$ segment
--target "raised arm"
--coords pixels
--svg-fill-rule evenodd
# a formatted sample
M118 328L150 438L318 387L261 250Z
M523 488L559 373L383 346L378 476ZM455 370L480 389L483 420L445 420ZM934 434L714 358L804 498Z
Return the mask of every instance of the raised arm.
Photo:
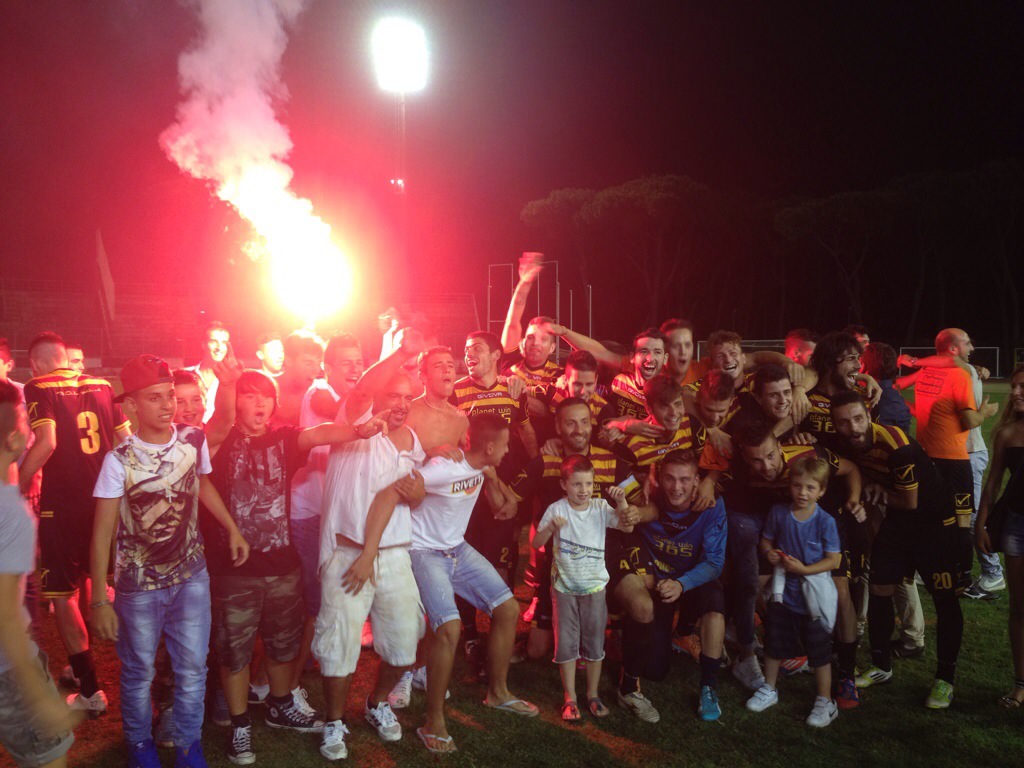
M501 337L504 353L512 352L517 348L522 338L522 319L530 291L541 273L543 266L540 260L543 254L535 253L524 253L520 258L518 267L519 281L513 291Z
M395 351L366 370L345 400L345 413L349 421L359 418L372 403L374 394L386 385L396 373L400 371L404 363L422 352L425 346L422 335L410 327L399 332L398 344Z
M558 324L552 324L548 326L550 332L565 340L574 349L588 351L592 353L598 362L619 372L632 370L632 363L630 357L625 355L620 355L609 350L601 343L585 335Z

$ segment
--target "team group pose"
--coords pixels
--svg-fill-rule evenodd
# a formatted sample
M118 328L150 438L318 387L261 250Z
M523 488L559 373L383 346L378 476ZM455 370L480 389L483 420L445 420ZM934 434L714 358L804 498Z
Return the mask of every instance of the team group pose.
M39 333L28 350L32 378L22 386L7 379L14 362L5 341L0 348L0 741L20 766L65 765L77 717L103 715L113 680L101 679L92 657L96 643L114 642L119 663L119 701L129 767L157 768L162 747L175 749L176 766L204 766L203 721L222 727L224 754L237 766L258 761L252 718L259 711L269 727L316 734L324 761L345 759L352 728L371 728L384 743L404 738L400 713L417 694L426 698L416 737L433 754L472 749L472 732L446 717L455 658L463 652L480 684L479 701L506 718L531 718L549 707L568 724L589 718L635 717L652 727L664 718L643 683L669 677L673 650L689 654L700 668L694 718L711 722L723 717L720 685L742 686L752 713L772 708L787 674L807 668L816 680L805 724L827 728L845 710L867 706L859 690L900 683L895 658L921 655L925 640L917 578L934 603L936 658L933 684L919 696L931 710L954 706L964 625L960 597L983 599L1008 588L1013 684L998 703L1013 709L1024 703L1024 367L1015 368L989 453L980 428L999 411L981 392L988 370L970 364L971 336L959 327L939 331L934 356L902 358L859 326L820 335L798 328L786 335L785 352L748 352L732 330L710 332L707 355L696 360L693 325L677 317L636 333L626 354L542 316L523 322L527 299L544 267L527 254L501 336L469 328L461 354L390 315L382 350L369 365L357 339L341 333L324 342L309 331L260 338L256 368L243 368L221 323L208 327L200 364L176 372L155 355L141 354L121 368L118 387L85 371L82 351L52 332ZM528 701L515 693L525 658L552 660L563 690L562 702ZM48 600L63 649L61 685L75 691L64 700L33 637L39 602ZM352 679L368 647L380 658L370 694L358 702L365 724L347 719ZM320 674L327 709L317 712L299 680ZM866 618L869 664L857 670L858 627ZM563 368L554 361L560 342L571 348ZM914 388L913 408L897 390Z

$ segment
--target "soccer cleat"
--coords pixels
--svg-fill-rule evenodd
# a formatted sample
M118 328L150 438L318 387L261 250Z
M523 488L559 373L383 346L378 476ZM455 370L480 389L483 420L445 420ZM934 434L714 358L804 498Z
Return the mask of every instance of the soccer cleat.
M325 723L320 748L320 753L325 759L333 761L346 758L348 753L345 741L345 736L349 731L342 720L336 720Z
M318 733L322 731L324 726L323 721L302 711L291 697L285 705L277 705L268 699L265 723L272 728L292 730L303 733Z
M660 715L658 711L648 699L638 690L625 695L618 691L617 697L619 704L630 711L638 718L645 722L652 723L656 723L660 721Z
M161 764L154 741L151 738L140 742L128 745L128 768L161 768Z
M884 684L889 682L893 679L893 674L891 670L883 670L878 667L873 665L862 673L857 675L855 679L855 684L858 689L868 688L874 685Z
M106 696L103 690L97 690L91 697L85 697L80 693L78 693L68 696L66 700L68 706L73 710L84 711L91 718L95 718L100 716L106 712L108 704Z
M173 748L175 745L174 740L173 717L173 705L160 711L158 715L153 737L157 746L163 748Z
M925 706L930 709L946 709L950 707L953 698L954 686L950 683L944 680L936 678L930 692L925 701Z
M832 723L838 716L838 707L836 702L821 696L817 696L811 711L805 721L807 725L814 727L826 727Z
M1001 575L993 577L987 577L983 574L977 582L981 589L989 593L992 593L1005 590L1006 588L1006 583L1005 578Z
M252 765L256 759L252 746L252 725L245 726L236 726L231 729L231 734L228 742L227 755L230 762L236 765Z
M251 705L256 705L265 704L270 688L269 684L259 685L250 684L248 694L248 703Z
M721 709L717 694L714 688L707 685L701 686L700 699L698 710L698 715L704 721L717 721L721 716Z
M202 748L201 742L197 739L186 749L179 747L176 750L175 768L208 768Z
M761 712L777 704L779 699L777 690L766 683L762 684L746 702L746 707L749 711L756 712Z
M732 673L735 678L749 690L756 691L766 683L759 663L756 656L752 656L742 660L738 659L734 662L732 669Z
M923 645L909 645L902 643L898 643L893 646L892 651L893 655L902 659L915 659L923 656L925 650Z
M841 709L850 709L857 708L860 703L858 690L854 679L849 677L843 677L838 680L835 693L835 703Z
M388 702L393 710L403 709L409 706L413 684L413 671L406 671L401 676L391 691L388 695Z
M375 707L371 707L367 699L364 710L365 719L377 732L381 740L388 742L399 741L402 736L401 726L387 701L380 701Z
M780 670L786 678L803 672L811 672L806 655L782 660L780 664Z

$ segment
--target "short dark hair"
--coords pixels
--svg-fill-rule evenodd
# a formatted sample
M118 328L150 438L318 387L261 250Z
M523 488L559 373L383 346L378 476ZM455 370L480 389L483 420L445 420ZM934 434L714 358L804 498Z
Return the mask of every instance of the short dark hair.
M670 377L658 374L644 384L644 392L647 404L668 405L683 396L683 387Z
M657 465L657 472L659 477L667 465L690 465L698 468L699 463L696 454L691 450L688 449L684 450L674 450L665 455Z
M324 361L332 361L337 353L340 349L352 348L356 349L362 354L361 346L357 338L352 333L339 333L332 336L327 343L324 352Z
M864 408L867 413L868 407L864 400L863 396L857 391L853 390L846 390L836 394L831 398L830 405L830 411L834 411L836 408L855 403L859 404Z
M468 437L470 449L475 448L482 443L489 443L495 441L501 433L510 429L509 423L499 415L492 413L474 413L469 416Z
M859 324L849 324L843 329L843 333L847 333L853 336L863 335L870 336L869 330L866 326Z
M598 362L591 352L584 350L575 350L566 357L566 368L571 367L580 372L598 372Z
M813 331L806 328L796 328L787 332L785 339L787 347L792 343L805 342L812 342L817 343L819 338L818 334Z
M663 345L667 347L667 337L658 328L650 327L640 332L635 335L631 346L632 354L636 354L637 345L640 340L646 338L661 340Z
M283 341L285 358L294 359L304 354L317 356L322 360L324 352L324 342L314 333L304 330L297 330L288 334Z
M852 349L859 354L862 348L855 336L845 331L826 333L818 343L810 359L809 367L817 373L820 380L836 367L837 361L847 350Z
M583 399L575 397L568 397L559 402L554 409L554 414L556 418L565 410L571 407L583 405L582 406L587 407L589 413L589 406Z
M708 347L711 348L730 343L736 344L742 348L742 337L737 332L726 330L717 330L709 336L708 343Z
M718 402L732 400L735 394L735 380L720 370L712 369L703 377L697 396L705 401Z
M195 371L183 369L178 369L173 371L173 383L175 387L185 385L192 385L197 386L205 399L207 393L205 384L202 379Z
M670 333L676 330L683 329L690 330L692 334L694 331L694 326L689 320L678 318L669 318L661 323L659 330L667 336Z
M467 334L466 339L468 341L472 339L478 339L484 342L487 346L490 352L503 351L503 346L499 337L495 334L491 332L483 330L478 330Z
M454 354L449 346L438 345L429 348L420 353L418 363L418 369L421 375L425 374L427 362L431 356L439 354L446 354L454 358Z
M764 365L758 367L753 375L752 388L754 393L759 396L762 394L764 389L768 384L784 380L789 381L789 376L788 372L783 366L772 363Z
M275 380L260 370L246 369L239 377L236 383L236 391L239 395L247 393L257 393L274 400L275 407L278 401L278 388Z
M572 474L579 472L594 473L594 467L590 460L585 456L578 454L574 454L565 458L562 463L560 469L560 476L563 481L568 479Z
M891 346L883 342L870 342L865 346L861 356L861 362L863 371L877 380L884 379L894 379L898 375L897 356L895 349Z
M777 439L774 433L774 425L768 422L768 420L763 418L753 418L745 422L740 429L733 435L733 439L739 448L749 447L757 447L761 445L769 438Z
M532 318L527 325L529 326L536 325L554 325L558 323L553 317L547 316L539 315Z
M50 344L66 348L66 344L61 336L55 332L51 331L43 331L35 336L31 341L28 347L28 354L31 359L34 355L38 347L46 344Z

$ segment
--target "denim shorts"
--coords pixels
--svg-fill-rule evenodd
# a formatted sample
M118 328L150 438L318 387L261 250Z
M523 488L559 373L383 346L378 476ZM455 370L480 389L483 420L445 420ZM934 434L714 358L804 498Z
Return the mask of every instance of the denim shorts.
M1005 555L1009 557L1017 557L1024 556L1024 514L1018 513L1012 511L1007 514L1004 526L1002 548Z
M412 549L410 553L412 568L420 594L421 600L432 630L461 617L454 598L457 594L478 609L491 614L496 607L513 598L513 594L492 564L465 541L454 548L446 550Z
M74 740L73 734L68 732L57 735L48 734L26 698L13 670L9 669L0 674L0 741L19 766L39 766L52 762L68 752ZM47 695L56 699L60 697L48 670L48 660L44 652L40 651L38 657L30 661L32 673L38 676L47 690Z

